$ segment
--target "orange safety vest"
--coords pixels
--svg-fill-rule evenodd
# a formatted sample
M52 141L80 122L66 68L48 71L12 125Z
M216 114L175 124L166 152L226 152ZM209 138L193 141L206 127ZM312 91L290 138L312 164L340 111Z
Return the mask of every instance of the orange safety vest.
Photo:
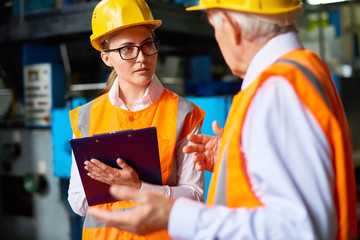
M336 239L348 239L357 237L357 202L352 152L352 143L349 129L343 107L328 70L324 63L313 53L307 50L296 50L285 55L266 70L248 87L244 90L239 92L234 98L225 127L220 149L219 158L215 167L207 199L207 205L221 204L233 208L262 206L262 202L252 192L244 160L246 156L241 149L241 134L245 117L250 104L257 90L269 77L274 75L283 76L293 87L300 101L311 111L326 137L332 152L333 159L331 159L335 178L334 201L336 208L338 227Z
M158 139L162 178L163 184L172 185L167 183L170 176L177 176L177 170L174 154L176 143L188 135L198 124L202 124L205 114L199 107L189 101L166 89L165 88L159 99L145 109L138 111L129 111L118 108L112 105L109 99L108 93L101 96L90 102L71 111L70 114L71 125L76 138L130 129L136 129L156 126ZM141 236L109 227L91 216L86 214L83 230L83 239L166 239L170 239L166 230L156 232L145 236ZM96 206L107 210L124 211L136 206L135 202L125 201L116 202L96 205Z

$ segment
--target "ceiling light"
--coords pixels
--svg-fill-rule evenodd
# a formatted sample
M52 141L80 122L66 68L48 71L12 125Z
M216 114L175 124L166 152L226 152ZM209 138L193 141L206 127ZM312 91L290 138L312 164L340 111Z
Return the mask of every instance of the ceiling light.
M307 3L311 5L327 4L334 3L345 2L349 0L307 0Z

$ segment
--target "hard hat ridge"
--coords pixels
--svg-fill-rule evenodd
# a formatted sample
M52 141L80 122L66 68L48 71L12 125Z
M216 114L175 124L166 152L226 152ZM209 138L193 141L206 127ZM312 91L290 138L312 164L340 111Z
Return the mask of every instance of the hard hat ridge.
M94 48L99 51L103 51L100 46L106 37L115 32L122 29L129 27L141 25L148 25L151 29L155 29L161 25L162 21L160 20L154 20L151 12L148 6L144 0L103 0L98 3L93 12L92 19L92 34L90 37L91 43Z
M185 10L190 11L196 10L215 9L224 9L237 11L250 13L258 16L263 19L268 21L273 22L281 26L285 26L290 24L294 22L296 18L300 16L302 12L302 0L200 0L199 4L195 6L190 7Z

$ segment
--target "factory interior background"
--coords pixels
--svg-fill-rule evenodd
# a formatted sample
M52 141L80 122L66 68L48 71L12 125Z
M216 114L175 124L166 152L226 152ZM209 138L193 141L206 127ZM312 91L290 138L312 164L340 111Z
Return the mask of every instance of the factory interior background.
M2 0L0 4L0 239L26 239L53 240L81 239L82 218L74 214L68 204L67 197L71 163L71 148L68 141L72 136L68 114L70 110L95 98L104 86L109 70L101 61L99 53L91 47L89 39L91 32L91 14L98 1L74 0ZM160 44L156 74L165 87L191 100L207 112L203 126L202 133L212 135L211 122L216 119L223 127L233 97L240 89L242 80L233 76L224 61L213 35L213 31L203 12L186 12L184 8L197 3L191 0L146 0L155 19L162 19L163 25L155 31ZM360 1L344 1L326 4L317 4L310 0L304 2L304 13L296 22L299 29L299 35L306 48L316 52L328 65L345 109L353 138L354 160L357 183L360 184L360 59L359 55L360 13ZM206 172L206 182L208 187L211 174Z

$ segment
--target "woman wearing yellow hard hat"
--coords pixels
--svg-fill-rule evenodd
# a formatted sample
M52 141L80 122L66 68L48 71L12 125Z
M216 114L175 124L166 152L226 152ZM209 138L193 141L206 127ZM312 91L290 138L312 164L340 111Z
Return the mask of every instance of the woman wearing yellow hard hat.
M102 0L94 9L92 20L92 34L90 38L92 46L101 53L101 57L104 63L113 69L109 77L104 94L92 101L71 111L70 116L73 133L76 138L129 129L136 129L155 126L157 130L162 179L163 185L161 186L140 181L137 173L121 159L117 159L117 163L122 170L112 168L95 159L85 162L85 168L93 179L112 185L113 184L135 187L141 191L153 191L172 198L185 197L199 201L203 201L204 185L204 179L203 174L195 170L191 155L186 155L182 152L182 148L189 143L186 137L189 133L199 133L205 114L199 107L174 93L164 88L155 75L156 62L159 49L159 42L155 40L154 30L162 24L161 20L154 20L149 8L144 0ZM87 214L88 206L77 168L73 160L69 191L69 202L75 213L85 217L83 229L83 239L168 239L167 231L160 231L150 235L140 236L127 232L118 230L98 221ZM100 208L115 211L124 211L137 205L132 201L119 201L95 206Z

